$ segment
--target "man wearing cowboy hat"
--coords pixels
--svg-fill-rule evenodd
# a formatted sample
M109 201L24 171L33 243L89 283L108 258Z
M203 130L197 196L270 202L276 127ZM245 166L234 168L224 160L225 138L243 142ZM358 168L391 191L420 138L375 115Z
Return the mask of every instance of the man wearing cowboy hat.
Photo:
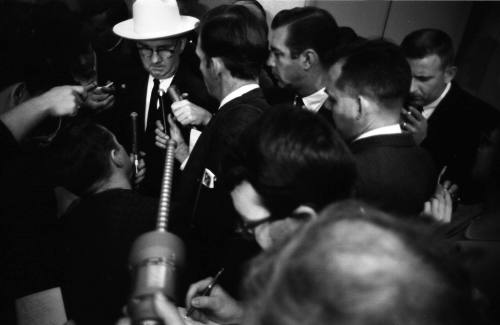
M136 0L133 5L133 18L122 22L114 26L113 31L121 37L135 41L140 59L148 75L138 76L137 80L133 80L122 98L122 106L127 107L126 114L121 114L120 122L123 140L129 140L131 132L130 122L123 119L129 119L130 112L134 111L138 113L138 133L140 149L146 153L145 161L147 168L146 178L141 186L142 193L158 196L163 172L164 151L154 145L155 137L154 133L156 121L166 122L166 117L171 111L172 98L166 95L170 87L174 85L181 91L189 94L189 110L191 119L182 125L197 124L206 124L211 117L210 110L215 107L216 102L207 92L203 82L203 78L198 68L199 62L188 43L186 34L194 30L198 24L199 20L190 16L180 15L176 0ZM189 129L182 130L184 137L189 137Z

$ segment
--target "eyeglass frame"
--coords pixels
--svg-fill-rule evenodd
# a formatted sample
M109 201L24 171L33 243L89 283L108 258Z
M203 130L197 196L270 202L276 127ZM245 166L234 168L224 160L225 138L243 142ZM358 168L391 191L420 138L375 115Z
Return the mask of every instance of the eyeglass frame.
M270 216L269 216L259 220L255 221L251 221L249 222L244 220L240 217L238 221L238 223L236 227L236 231L237 233L242 235L245 237L253 238L255 234L255 229L259 226L266 223L270 222L274 219Z
M155 48L152 48L141 43L136 43L136 46L140 54L148 59L152 57L154 52L159 57L166 59L172 58L177 50L180 42L177 38L174 45L173 46L167 45L162 45ZM168 47L166 46L171 47L168 49L162 49L162 47ZM162 52L164 53L166 54L162 54Z

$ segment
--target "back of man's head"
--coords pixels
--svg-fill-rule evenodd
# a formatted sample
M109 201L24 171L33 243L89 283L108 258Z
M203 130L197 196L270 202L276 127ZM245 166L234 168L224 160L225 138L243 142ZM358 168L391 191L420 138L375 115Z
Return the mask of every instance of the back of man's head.
M246 180L256 189L273 218L281 218L288 217L299 205L306 205L318 211L331 202L347 198L351 195L356 176L355 163L347 147L335 130L322 118L312 112L287 106L280 106L266 112L254 123L249 127L240 139L240 156L237 163L231 167L227 178L229 187L233 187Z
M406 36L401 44L402 49L407 59L421 59L430 55L437 55L441 60L441 68L443 69L449 66L454 66L454 50L452 41L449 35L442 31L437 29L420 29L411 33Z
M56 184L64 187L77 195L82 195L91 194L97 184L99 184L109 178L112 173L112 169L110 161L110 155L112 150L117 148L117 143L112 133L102 126L92 122L84 121L76 124L61 131L51 144L50 151L50 162Z
M469 324L472 316L470 294L440 265L441 261L431 251L433 247L421 230L358 202L343 202L328 207L318 218L307 225L285 244L272 250L254 261L247 284L250 301L249 324L310 324L371 325L394 324ZM261 287L265 278L267 286Z
M268 53L267 34L264 26L256 15L244 6L238 5L223 5L213 9L206 13L202 20L199 34L200 46L204 54L207 58L219 57L233 77L245 80L253 80L257 78L267 58Z
M313 49L318 55L321 63L327 68L330 64L337 44L338 34L338 26L333 16L326 10L315 7L306 7L308 6L282 10L274 17L270 28L275 29L286 26L288 30L288 36L286 44L290 50L292 57L296 57L306 49Z
M341 59L337 62L343 62L342 68L342 72L336 83L336 87L355 96L362 95L366 96L376 101L384 108L396 109L400 109L405 98L410 90L411 80L411 71L409 65L398 46L385 40L370 40L368 41L360 41L344 49L340 55Z

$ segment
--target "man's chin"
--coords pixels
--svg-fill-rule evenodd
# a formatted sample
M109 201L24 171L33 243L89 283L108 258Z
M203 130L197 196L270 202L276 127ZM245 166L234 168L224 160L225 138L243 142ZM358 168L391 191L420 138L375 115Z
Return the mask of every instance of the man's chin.
M150 75L154 78L159 79L164 79L169 77L169 72L163 69L154 68L150 68L149 71Z

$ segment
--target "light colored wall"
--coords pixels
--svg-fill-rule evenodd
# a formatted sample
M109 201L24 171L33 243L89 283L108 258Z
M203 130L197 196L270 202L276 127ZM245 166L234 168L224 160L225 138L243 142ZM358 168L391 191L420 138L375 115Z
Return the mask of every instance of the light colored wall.
M391 7L387 27L385 33L385 37L394 41L399 44L408 33L415 30L423 28L435 28L440 29L449 34L458 49L471 11L472 2L460 1L393 1Z
M340 26L347 26L352 28L361 36L370 38L373 37L379 37L382 35L385 18L387 17L390 2L386 1L343 1L313 0L308 2L309 4L328 10L334 17Z
M259 0L266 9L269 21L280 10L297 6L311 5L325 9L332 13L339 25L352 27L359 35L367 38L380 37L385 37L398 43L409 33L417 29L429 27L442 29L451 36L456 47L459 47L470 13L473 2L469 1L353 1L321 0ZM225 3L230 3L232 0L199 0L199 3L209 8Z
M417 29L428 27L442 29L450 35L458 49L468 19L473 2L469 1L346 1L324 0L308 0L308 4L323 8L331 12L341 26L348 26L352 28L361 36L370 38L375 37L385 37L400 44L405 35Z

